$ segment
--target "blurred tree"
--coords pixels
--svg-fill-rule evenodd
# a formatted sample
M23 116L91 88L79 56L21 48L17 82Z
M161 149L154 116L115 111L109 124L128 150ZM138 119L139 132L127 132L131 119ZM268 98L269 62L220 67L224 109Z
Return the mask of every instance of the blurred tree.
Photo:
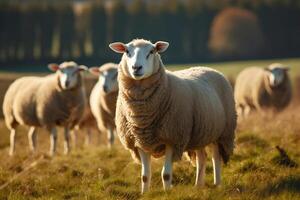
M207 3L205 1L189 0L186 6L187 24L184 43L186 44L185 50L187 54L189 60L193 59L194 61L198 61L207 58L209 53L208 50L207 43L209 35L209 31L211 23L215 14L215 8L209 8Z
M74 15L73 10L70 4L65 5L57 8L57 14L56 12L59 35L59 47L60 45L59 52L59 57L64 59L68 58L72 58L72 54L74 46L73 44L74 40L74 34L75 30L74 25Z
M115 0L113 1L107 1L105 4L105 8L107 19L107 27L106 25L107 30L106 35L107 43L104 47L105 53L105 58L112 58L108 60L115 60L119 59L118 55L114 53L108 49L108 43L119 41L125 42L126 40L126 31L128 19L128 15L126 11L125 2L124 2L120 0Z
M146 6L144 2L141 0L133 0L129 6L128 4L128 15L129 13L127 26L125 28L125 40L129 42L131 40L137 38L146 38L150 35L147 35L147 30L151 29L147 23L147 18L152 17L147 14Z
M300 16L299 9L293 6L286 6L278 4L274 4L270 6L264 4L258 8L257 11L261 24L262 29L265 36L266 49L265 50L265 55L270 57L291 56L295 56L300 55L299 49L300 41L299 36L300 30L300 26L299 22L300 20Z
M186 19L185 11L184 9L184 5L176 0L167 0L164 4L162 9L161 20L162 25L160 29L163 33L161 40L165 40L169 42L170 44L168 51L164 54L167 61L177 62L181 61L181 63L183 59L186 59L184 54L183 53L183 37Z
M38 10L38 17L37 15L39 29L40 31L39 38L40 38L41 58L46 59L47 59L51 57L52 48L53 38L55 27L55 11L53 7L54 6L48 5L50 4L45 4L42 8Z
M88 41L91 27L90 28L91 16L91 11L92 7L91 3L86 1L82 2L83 1L73 2L74 24L75 32L74 43L77 44L77 51L80 57L81 56L86 56L86 45Z
M220 12L215 18L212 25L210 34L209 47L212 52L214 56L221 58L244 58L248 57L258 56L262 49L263 45L263 35L261 30L259 24L258 20L255 14L249 11L243 9L235 8L227 8Z
M146 5L146 16L144 16L144 19L142 18L139 19L141 24L143 23L144 24L137 28L139 28L143 27L144 29L144 34L138 37L144 37L147 39L152 40L152 42L159 40L167 39L164 31L165 24L163 24L162 15L164 11L162 9L161 4L157 3L149 3L147 4Z
M21 24L20 22L21 28L21 36L23 53L24 57L26 60L30 60L34 59L34 50L36 39L36 19L37 19L35 15L34 9L32 9L30 4L23 4L21 7ZM12 33L14 32L9 32Z
M101 5L93 6L91 13L91 33L93 50L93 54L95 57L99 57L101 54L102 58L104 53L104 48L106 47L107 43L106 33L107 27L106 29L107 23L107 17L105 13L104 6L103 4L99 4Z
M195 0L170 0L158 1L132 0L128 1L116 0L105 1L101 0L85 1L55 1L43 1L30 0L26 1L13 1L5 3L1 2L0 13L0 24L2 28L0 34L0 59L15 63L18 57L23 61L38 62L44 62L53 56L57 59L73 59L79 57L86 62L104 61L120 57L108 50L108 43L114 41L128 42L135 38L151 39L153 43L157 40L165 40L170 42L170 48L163 55L168 62L196 62L210 60L212 53L220 58L245 58L251 56L279 57L300 56L300 3L296 0L205 0L201 1ZM229 9L222 10L230 5L245 9ZM220 12L218 16L214 19L216 12ZM37 61L39 55L41 60Z
M0 26L2 27L0 33L0 40L1 38L0 45L0 57L1 61L5 61L7 59L8 53L8 48L10 44L9 43L8 39L9 29L8 31L9 25L9 12L10 12L7 6L3 7L0 7Z
M112 13L112 35L113 41L125 41L125 36L124 32L126 29L128 19L127 16L128 16L126 12L125 4L123 1L119 0L115 0L113 4Z

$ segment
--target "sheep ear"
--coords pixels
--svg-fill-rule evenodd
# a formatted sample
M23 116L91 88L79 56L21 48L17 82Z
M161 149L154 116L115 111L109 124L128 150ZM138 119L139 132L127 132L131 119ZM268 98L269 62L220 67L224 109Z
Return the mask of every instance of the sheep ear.
M78 67L78 71L88 71L88 68L84 65L79 65Z
M290 66L285 66L282 68L286 71L289 71L290 70Z
M270 67L264 67L264 70L267 71L272 71L268 68Z
M154 44L155 48L158 53L162 53L162 52L166 51L169 45L169 43L167 42L161 41L159 41Z
M94 75L99 76L100 72L101 73L99 69L99 67L91 67L90 69L89 67L89 72Z
M109 47L114 51L117 53L125 53L127 49L126 45L123 43L119 42L116 42L109 44Z
M56 72L58 69L59 71L59 65L55 63L50 63L52 64L48 64L48 67L51 71Z

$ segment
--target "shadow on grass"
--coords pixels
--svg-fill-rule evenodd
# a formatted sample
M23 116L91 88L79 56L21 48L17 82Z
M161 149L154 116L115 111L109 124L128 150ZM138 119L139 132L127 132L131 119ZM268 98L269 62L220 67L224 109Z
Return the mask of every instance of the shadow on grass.
M284 178L283 178L272 184L268 186L261 190L260 195L264 197L272 195L277 195L285 191L295 193L300 194L300 176L289 176Z
M139 191L128 189L130 188L124 188L117 186L110 186L104 190L110 196L116 199L128 199L132 200L139 199L141 195Z

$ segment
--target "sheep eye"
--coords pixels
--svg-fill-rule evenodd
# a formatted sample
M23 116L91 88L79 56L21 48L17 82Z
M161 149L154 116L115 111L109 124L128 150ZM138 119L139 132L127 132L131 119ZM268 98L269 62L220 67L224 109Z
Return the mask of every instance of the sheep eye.
M116 79L117 77L117 72L113 77L113 79Z
M130 54L128 50L126 50L126 53L129 58L130 56Z
M150 55L154 53L154 49L153 51L152 49L146 57L148 59Z

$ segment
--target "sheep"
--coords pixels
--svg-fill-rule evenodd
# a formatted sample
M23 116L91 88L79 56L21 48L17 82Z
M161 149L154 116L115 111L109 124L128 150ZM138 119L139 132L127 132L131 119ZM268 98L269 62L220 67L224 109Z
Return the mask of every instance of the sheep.
M131 153L133 158L142 164L141 181L142 194L149 190L151 178L151 156L158 158L165 155L165 161L161 174L164 190L170 189L172 180L172 163L181 159L183 152L188 152L196 155L196 186L204 186L204 181L206 156L205 147L211 145L213 150L214 184L219 185L221 181L221 161L227 163L230 156L233 152L236 123L236 114L232 88L229 83L221 73L207 67L195 67L181 71L171 72L165 69L159 53L163 52L169 47L167 42L159 41L154 44L144 39L136 39L127 44L116 42L109 45L112 50L123 55L120 62L118 73L119 91L116 110L116 121L117 133L121 142Z
M64 126L64 152L66 155L69 151L69 129L72 129L79 121L83 113L86 100L80 71L87 70L87 67L82 65L78 66L75 62L64 62L59 65L57 64L49 64L48 68L57 73L41 77L32 76L19 78L10 85L5 95L3 105L3 109L6 125L10 131L10 147L9 154L13 155L15 147L15 141L16 129L18 125L26 125L30 127L28 135L30 147L30 149L34 152L36 148L36 127L44 127L50 132L50 155L53 156L56 150L56 145L57 135L56 126Z
M238 114L241 118L245 118L252 110L256 110L263 113L267 110L270 110L274 112L278 112L282 110L290 103L292 96L292 91L290 79L288 73L289 68L279 63L274 63L265 68L253 67L244 69L237 77L235 86L235 90L234 94L237 108Z
M90 97L90 105L92 113L96 119L100 132L107 132L108 143L108 147L111 148L114 142L114 133L116 128L115 121L115 116L116 104L118 92L118 84L117 80L118 72L118 65L113 63L107 63L99 67L93 67L88 70L93 74L99 76L99 80L93 88Z

